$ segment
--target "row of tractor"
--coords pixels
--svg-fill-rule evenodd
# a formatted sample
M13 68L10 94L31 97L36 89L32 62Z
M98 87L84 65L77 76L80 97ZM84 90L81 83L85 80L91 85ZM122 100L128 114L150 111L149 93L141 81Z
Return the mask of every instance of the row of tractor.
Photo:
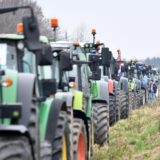
M22 22L17 27L20 33L14 34L0 34L0 105L0 160L89 160L94 158L94 144L103 145L109 143L109 127L114 125L118 120L127 118L130 111L146 104L149 100L149 82L154 78L158 82L158 74L152 67L136 61L124 61L121 57L121 51L118 49L118 57L114 58L112 52L106 47L104 43L95 42L96 30L92 29L93 43L86 43L59 41L49 41L47 37L40 36L38 25L33 9L29 6L22 6L20 7L4 8L0 10L0 15L10 12L15 12L20 9L29 9L32 13L28 16L23 17ZM52 19L51 24L56 36L57 19Z

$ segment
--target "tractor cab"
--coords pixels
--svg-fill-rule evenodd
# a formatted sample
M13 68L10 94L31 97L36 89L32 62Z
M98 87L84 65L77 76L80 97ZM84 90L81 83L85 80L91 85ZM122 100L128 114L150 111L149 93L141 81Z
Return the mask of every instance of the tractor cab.
M0 115L1 124L0 131L0 135L7 135L6 142L4 141L7 145L16 139L16 144L20 146L23 143L25 147L20 147L20 150L11 151L15 153L9 157L17 159L20 157L24 157L28 159L41 159L41 156L45 157L49 157L52 159L61 159L64 153L69 160L71 156L71 152L68 152L71 141L70 140L69 126L68 119L72 119L70 114L67 113L67 106L63 100L55 97L56 91L56 80L51 78L52 74L51 69L46 71L45 68L52 65L52 56L51 47L47 44L49 39L39 36L39 31L37 22L31 7L27 6L17 7L0 9L0 14L12 11L14 12L20 8L29 8L31 11L31 16L27 16L23 18L23 29L22 33L14 34L0 34L0 52L2 53L0 56L0 74L1 72L0 81L1 96ZM54 151L61 148L61 152L58 156ZM59 137L58 142L59 146L55 145L58 141L54 138L58 136ZM62 130L58 127L61 123ZM18 154L22 152L22 156ZM25 153L26 149L29 152ZM19 157L15 157L16 154Z
M54 64L53 62L52 69L54 74L53 77L57 77L58 81L57 80L58 93L56 93L62 95L66 95L69 93L73 96L72 100L74 117L74 122L76 125L76 119L78 119L78 121L83 121L85 128L86 126L87 136L87 148L90 154L92 154L91 148L93 147L92 144L93 143L91 138L92 130L92 118L92 107L91 102L93 94L90 92L91 84L91 80L99 80L100 78L100 74L99 69L97 64L97 60L96 56L90 56L88 60L87 60L86 56L83 51L83 48L78 44L80 43L62 42L51 42L51 43L53 58ZM87 155L90 156L92 155Z

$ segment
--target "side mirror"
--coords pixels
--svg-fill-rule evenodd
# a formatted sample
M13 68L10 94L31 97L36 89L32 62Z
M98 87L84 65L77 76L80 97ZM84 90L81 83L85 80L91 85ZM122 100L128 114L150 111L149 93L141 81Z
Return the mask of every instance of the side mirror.
M51 46L49 45L43 45L42 50L41 51L37 53L37 58L38 60L37 61L38 65L43 66L48 65L52 65L53 56L52 53Z
M99 64L100 60L98 55L92 54L90 55L89 56L89 60L90 64L89 65L92 72L92 77L91 75L90 79L95 80L100 80L101 78L101 69L99 68Z
M102 58L102 65L107 66L105 67L110 67L111 62L112 58L112 52L109 51L109 48L102 48L102 54L101 52Z
M60 54L60 70L65 71L71 71L73 68L72 64L72 60L70 56L70 53L68 52L61 51Z
M57 84L55 79L43 79L39 81L41 82L40 83L42 87L43 95L45 97L49 97L50 95L54 95L56 93L57 89Z
M29 17L25 17L23 18L24 32L24 38L26 46L29 51L36 51L41 49L41 44L39 38L40 37L38 25L37 19L33 16Z
M92 72L92 76L91 74L90 79L95 80L100 80L101 78L101 69L99 68L94 72Z
M75 82L76 80L76 78L74 77L69 77L69 82Z

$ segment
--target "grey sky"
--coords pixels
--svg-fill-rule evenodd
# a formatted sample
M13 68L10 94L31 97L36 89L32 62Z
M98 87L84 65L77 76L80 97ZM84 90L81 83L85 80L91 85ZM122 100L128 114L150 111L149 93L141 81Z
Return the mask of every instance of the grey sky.
M41 6L44 12L45 16L49 18L56 17L59 19L61 25L65 28L71 33L78 25L85 24L90 28L97 28L97 36L100 40L105 42L106 45L110 47L114 53L120 47L122 51L123 57L127 58L131 58L135 57L142 58L157 56L160 56L160 0L37 0Z

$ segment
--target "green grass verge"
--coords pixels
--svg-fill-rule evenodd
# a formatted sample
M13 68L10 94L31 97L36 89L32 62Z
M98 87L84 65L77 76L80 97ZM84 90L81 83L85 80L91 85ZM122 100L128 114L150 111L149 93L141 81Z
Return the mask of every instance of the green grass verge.
M132 112L127 120L122 120L118 122L115 126L110 129L110 144L103 147L100 147L95 145L95 149L94 160L160 160L160 107L159 100L155 103L153 103L143 108Z

